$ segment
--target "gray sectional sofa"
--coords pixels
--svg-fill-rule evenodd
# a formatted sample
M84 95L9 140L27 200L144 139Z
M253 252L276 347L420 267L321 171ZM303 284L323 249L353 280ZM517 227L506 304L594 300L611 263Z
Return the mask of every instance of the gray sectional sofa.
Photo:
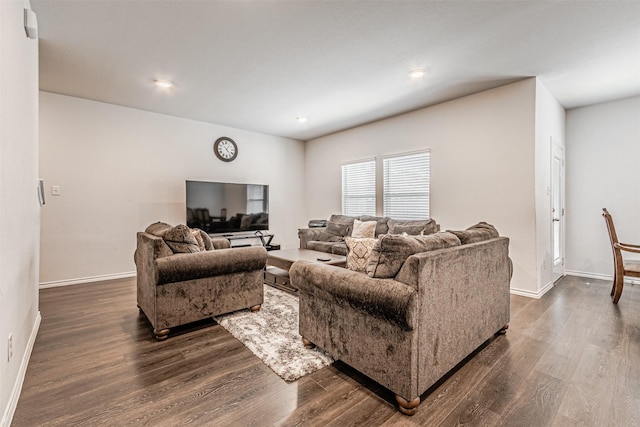
M493 227L483 222L466 230L439 233L423 236L383 235L375 239L365 264L351 260L352 250L347 257L348 268L341 268L310 261L297 261L290 270L290 278L299 290L299 331L306 346L316 345L363 373L394 393L401 412L411 415L416 411L422 394L487 340L507 328L509 321L510 283L512 267L508 254L508 238L499 236Z
M314 250L343 256L347 254L347 248L345 242L345 237L351 237L355 220L363 222L376 221L374 236L370 237L377 237L384 234L399 234L406 233L410 235L431 234L439 230L439 226L433 219L421 220L399 221L390 218L365 215L361 216L355 216L337 215L335 214L330 217L327 227L309 228L303 228L298 230L298 234L300 241L300 248Z

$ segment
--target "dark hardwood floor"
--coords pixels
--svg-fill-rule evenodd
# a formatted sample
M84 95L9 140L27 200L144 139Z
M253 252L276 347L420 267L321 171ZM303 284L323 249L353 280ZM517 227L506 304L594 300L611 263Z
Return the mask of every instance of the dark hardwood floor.
M284 382L232 336L212 321L184 330L162 342L156 342L147 321L137 310L134 279L47 289L40 291L42 321L12 426L113 426L141 425L162 426L193 425L237 426L345 425L508 426L636 426L640 424L640 286L626 286L618 305L612 304L609 296L610 282L568 276L540 300L511 296L511 323L507 334L493 339L426 395L415 417L403 416L395 409L392 394L340 362L290 384Z

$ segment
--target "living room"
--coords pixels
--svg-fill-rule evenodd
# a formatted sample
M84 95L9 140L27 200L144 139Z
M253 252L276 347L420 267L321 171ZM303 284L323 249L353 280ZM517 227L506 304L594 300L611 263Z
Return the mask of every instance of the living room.
M539 299L552 289L549 199L551 141L564 148L566 167L566 224L565 273L577 276L611 280L612 272L611 250L600 212L607 206L619 223L619 234L629 241L640 242L637 214L640 203L640 183L637 178L640 101L637 77L633 94L619 97L614 93L605 101L574 108L562 107L540 77L529 77L392 117L304 140L268 134L45 91L38 88L38 45L23 46L19 41L2 51L3 92L2 107L2 265L0 346L6 354L6 336L13 336L13 360L2 365L1 409L15 404L15 387L38 330L38 287L65 286L134 276L135 233L158 220L174 224L185 223L184 186L186 179L269 184L270 188L270 228L283 248L298 247L297 230L310 220L341 212L340 171L341 163L430 148L432 156L431 215L446 229L461 229L482 220L496 224L502 235L509 236L514 269L512 294ZM240 154L234 162L224 163L215 158L211 144L222 135L236 140ZM3 40L12 40L4 21L13 19L15 4L2 4ZM39 178L45 181L45 205L38 207L35 189ZM51 195L51 186L59 187L60 195ZM166 103L169 98L160 94L157 102ZM5 61L5 57L20 57L21 61Z

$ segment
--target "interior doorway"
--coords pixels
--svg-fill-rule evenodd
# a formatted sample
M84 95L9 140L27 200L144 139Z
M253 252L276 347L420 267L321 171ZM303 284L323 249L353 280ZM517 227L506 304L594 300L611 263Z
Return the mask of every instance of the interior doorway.
M564 232L565 220L564 197L564 152L563 147L554 142L552 137L551 142L551 226L552 259L553 261L552 272L552 281L555 282L564 275Z

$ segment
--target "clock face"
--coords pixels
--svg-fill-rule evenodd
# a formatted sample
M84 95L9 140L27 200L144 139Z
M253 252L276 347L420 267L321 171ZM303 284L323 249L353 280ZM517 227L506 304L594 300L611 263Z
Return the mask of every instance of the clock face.
M237 156L238 152L237 144L231 139L226 137L218 138L214 144L214 152L219 159L223 161L229 162L234 160Z

